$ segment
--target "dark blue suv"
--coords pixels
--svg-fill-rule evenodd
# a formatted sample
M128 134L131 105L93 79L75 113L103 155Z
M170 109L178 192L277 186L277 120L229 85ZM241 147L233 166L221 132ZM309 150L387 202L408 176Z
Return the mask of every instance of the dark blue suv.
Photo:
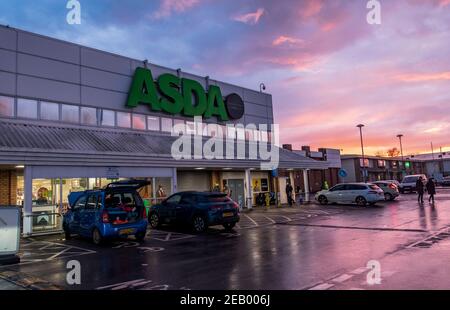
M212 192L180 192L171 196L158 205L152 206L149 213L149 222L152 228L156 228L163 224L167 224L190 225L196 233L200 233L206 231L209 226L219 225L223 225L226 230L231 230L240 219L240 209L238 204L236 203L225 194Z
M111 183L101 190L89 190L81 192L74 192L69 195L69 202L70 208L63 218L63 228L65 233L66 239L70 239L72 234L77 234L82 236L91 238L95 244L99 244L106 239L125 237L132 235L140 242L145 238L148 224L146 216L146 210L143 202L136 190L151 183L143 180L128 180Z

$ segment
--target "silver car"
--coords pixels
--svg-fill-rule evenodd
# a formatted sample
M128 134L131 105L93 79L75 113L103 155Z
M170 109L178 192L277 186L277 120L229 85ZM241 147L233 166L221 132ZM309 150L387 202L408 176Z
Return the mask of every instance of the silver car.
M352 204L355 203L360 206L373 205L376 203L385 199L383 190L376 185L369 183L343 183L335 186L328 190L321 191L316 194L315 198L320 204L325 205L332 203Z
M387 201L391 201L395 200L400 194L397 185L392 182L386 181L378 181L372 183L376 185L379 187L383 190L385 199Z

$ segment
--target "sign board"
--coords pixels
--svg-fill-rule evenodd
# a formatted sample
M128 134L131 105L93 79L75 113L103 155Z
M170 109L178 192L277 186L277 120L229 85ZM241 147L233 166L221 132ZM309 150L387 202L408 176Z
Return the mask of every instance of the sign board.
M126 104L127 108L134 108L140 105L147 105L151 111L164 112L173 115L181 115L189 117L201 116L205 118L217 117L220 121L224 121L241 119L244 114L244 103L241 97L237 94L233 93L223 98L221 90L217 85L210 85L206 91L201 84L194 80L183 78L170 74L163 74L155 81L150 69L137 67L135 71L132 83Z
M109 167L107 168L106 169L106 178L109 179L118 179L120 177L120 173L119 168L115 167Z
M340 169L338 173L339 177L344 178L346 178L348 175L347 171L344 169Z
M20 229L20 209L16 207L0 207L0 257L4 255L15 255L19 252Z

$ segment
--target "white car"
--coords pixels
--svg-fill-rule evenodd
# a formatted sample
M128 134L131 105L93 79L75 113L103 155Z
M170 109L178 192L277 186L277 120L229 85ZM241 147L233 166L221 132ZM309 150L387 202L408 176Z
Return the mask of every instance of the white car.
M409 175L405 176L400 184L399 189L400 193L404 194L402 193L411 192L409 193L417 192L416 185L417 180L421 177L422 177L422 181L424 185L424 189L426 190L425 184L428 182L426 175L422 174L417 174L419 175Z
M385 199L383 190L376 185L369 183L343 183L335 186L328 190L321 191L316 194L315 198L320 204L325 205L329 203L337 203L350 204L355 203L360 206L373 205L380 201L384 201Z

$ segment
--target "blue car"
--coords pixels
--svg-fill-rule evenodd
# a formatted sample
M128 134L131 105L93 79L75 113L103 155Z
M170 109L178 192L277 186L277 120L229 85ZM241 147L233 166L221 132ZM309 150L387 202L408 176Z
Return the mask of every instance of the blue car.
M225 194L212 192L181 192L175 194L164 200L161 204L152 206L149 212L149 222L152 228L157 228L163 224L187 225L191 226L195 233L200 233L206 231L209 226L222 225L226 230L231 230L240 219L240 209L238 204L236 203Z
M146 212L143 201L137 192L138 189L149 184L149 182L141 180L128 180L111 183L102 190L89 190L81 192L74 192L69 195L69 203L70 207L63 219L63 228L65 233L66 239L70 239L72 234L76 234L85 237L91 238L95 244L100 244L107 239L123 238L133 235L139 242L145 239L148 223Z

